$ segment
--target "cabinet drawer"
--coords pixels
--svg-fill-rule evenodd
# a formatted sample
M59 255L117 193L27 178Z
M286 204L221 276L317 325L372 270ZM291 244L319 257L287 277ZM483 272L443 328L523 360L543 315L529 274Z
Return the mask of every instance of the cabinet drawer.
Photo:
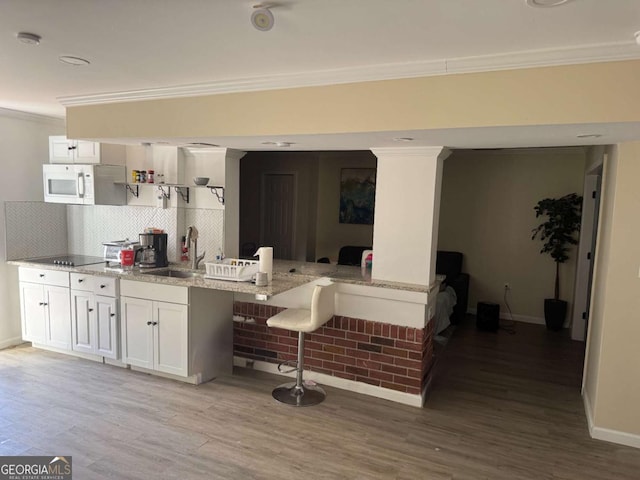
M97 277L97 276L93 278L93 290L96 295L101 295L111 297L117 297L117 279L112 277Z
M69 272L35 268L19 267L19 280L25 282L44 284L65 287L70 287L69 278Z
M70 275L71 289L92 292L94 283L94 276L88 274L80 273L71 273Z
M188 287L173 286L150 282L142 282L122 279L120 284L121 290L120 295L125 296L172 303L184 304L188 304Z

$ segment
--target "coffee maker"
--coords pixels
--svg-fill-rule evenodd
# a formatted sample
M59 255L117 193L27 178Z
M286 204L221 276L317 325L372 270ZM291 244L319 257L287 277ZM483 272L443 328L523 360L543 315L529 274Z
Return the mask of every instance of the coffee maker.
M167 267L168 265L167 250L167 240L168 238L166 233L140 233L139 237L141 249L138 253L139 257L139 266L142 268L150 268Z

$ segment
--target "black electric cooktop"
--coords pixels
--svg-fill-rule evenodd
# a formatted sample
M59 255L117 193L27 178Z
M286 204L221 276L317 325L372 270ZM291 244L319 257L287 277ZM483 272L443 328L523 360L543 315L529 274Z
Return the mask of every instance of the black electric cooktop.
M105 261L103 257L80 255L60 255L62 256L43 257L41 258L29 259L30 262L35 263L49 265L74 266L80 266L103 263Z

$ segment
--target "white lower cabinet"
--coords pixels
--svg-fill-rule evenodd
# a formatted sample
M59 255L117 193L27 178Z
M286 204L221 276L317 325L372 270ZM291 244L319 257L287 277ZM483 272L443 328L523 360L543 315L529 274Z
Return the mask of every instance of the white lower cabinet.
M97 355L112 359L119 359L119 323L117 303L117 280L113 278L100 277L73 273L71 277L71 313L72 335L72 349L79 352ZM103 295L102 292L113 296Z
M20 295L22 330L23 339L37 344L46 345L60 349L71 350L70 294L69 283L69 276L67 272L25 268L19 268L20 285Z
M184 305L136 298L122 297L122 359L124 363L165 373L181 376L188 376L188 306Z
M126 364L153 372L168 374L183 381L198 384L222 374L231 374L233 361L233 322L232 317L233 293L192 287L175 286L122 279L120 303L122 360Z

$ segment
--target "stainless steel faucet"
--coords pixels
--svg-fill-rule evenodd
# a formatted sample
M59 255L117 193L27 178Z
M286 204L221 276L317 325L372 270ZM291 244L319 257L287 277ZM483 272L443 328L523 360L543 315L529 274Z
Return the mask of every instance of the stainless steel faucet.
M202 255L198 256L197 249L197 239L199 234L197 228L194 226L189 226L187 230L186 238L185 242L188 250L191 261L191 268L194 270L198 269L199 264L203 259L206 253L206 251L202 253ZM193 249L190 247L193 242Z

